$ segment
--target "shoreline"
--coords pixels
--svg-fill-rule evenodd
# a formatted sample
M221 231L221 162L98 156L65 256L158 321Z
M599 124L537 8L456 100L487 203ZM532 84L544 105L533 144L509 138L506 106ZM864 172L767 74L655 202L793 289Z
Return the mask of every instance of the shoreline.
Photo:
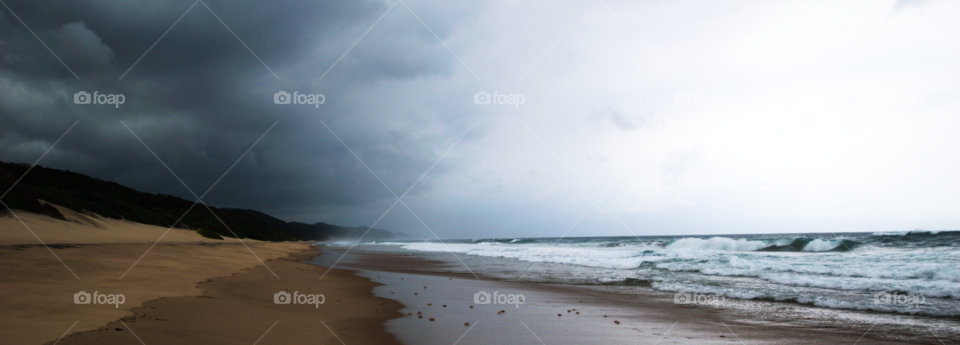
M645 330L658 329L662 332L676 322L676 326L669 333L675 335L675 339L668 336L664 339L681 343L700 343L732 338L735 342L803 344L815 339L820 343L845 343L900 344L904 343L927 344L940 344L950 338L937 335L917 324L914 330L888 329L870 318L875 314L833 310L775 302L755 301L733 301L739 305L736 309L673 304L672 294L652 289L638 294L619 293L612 287L508 281L499 281L487 276L479 281L470 273L451 272L451 263L436 261L414 255L400 255L393 253L372 253L354 250L336 266L359 270L369 277L377 272L394 272L398 274L449 278L453 283L425 279L441 286L451 285L450 289L476 292L485 285L550 296L555 305L566 305L560 308L562 315L580 301L594 310L614 309L623 311L623 317L632 320L640 333L659 337L658 332L643 333ZM816 311L819 318L783 321L782 312L801 308ZM330 252L332 259L317 259L314 264L323 265L324 261L334 261L343 253L343 248L324 246L324 250ZM407 305L417 305L417 299L410 296L399 296L381 292L381 296L397 299ZM459 291L451 303L471 303L469 294ZM600 329L606 324L586 321L592 327L584 327L584 333ZM563 334L564 328L547 321L543 327ZM392 291L400 289L406 284L384 281Z
M31 233L12 217L0 217L0 282L0 293L15 297L0 303L0 326L12 343L125 344L139 339L146 343L232 343L285 344L326 342L354 344L497 343L530 343L542 338L549 343L618 343L655 342L687 344L768 343L804 344L815 338L818 343L935 344L953 340L930 331L923 337L923 324L905 324L918 330L891 329L869 313L847 313L824 309L816 319L789 319L790 310L813 307L773 301L733 301L747 308L724 308L674 304L671 293L650 289L628 292L624 286L583 285L504 280L465 272L454 263L423 255L353 251L333 269L323 266L338 260L345 248L296 242L271 242L204 239L194 232L73 214L68 222L23 212L17 213L31 229ZM481 291L526 295L530 302L513 308L476 304L472 298ZM78 291L125 294L124 304L116 306L74 304L72 298ZM324 305L275 305L273 295L279 292L325 295ZM33 233L46 241L47 247L37 242ZM153 242L165 236L153 249Z

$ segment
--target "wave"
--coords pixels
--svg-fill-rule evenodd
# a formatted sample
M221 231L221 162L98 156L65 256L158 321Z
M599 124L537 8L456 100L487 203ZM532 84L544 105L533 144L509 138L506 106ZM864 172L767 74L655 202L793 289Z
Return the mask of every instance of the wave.
M644 256L644 247L616 248L588 247L571 247L529 244L521 245L511 245L494 242L482 242L474 244L410 243L401 244L402 249L427 252L452 252L484 257L506 258L529 262L567 264L591 267L617 269L636 269L645 261L656 260L657 258Z
M740 239L736 240L724 237L714 237L709 239L693 238L684 238L676 241L666 246L667 249L676 250L708 250L731 251L757 251L769 245L763 241Z
M875 303L873 294L862 294L841 298L837 296L826 296L815 294L781 294L737 289L730 287L693 285L681 283L675 283L653 282L652 288L662 291L721 295L730 298L749 300L788 302L837 309L850 309L876 311L903 314L920 314L936 316L960 316L960 312L955 309L949 309L939 308L932 304L920 304L915 306L907 305L896 305Z
M844 239L840 240L826 240L816 239L810 242L800 251L809 252L845 252L850 251L862 244L862 243L856 241Z
M886 236L926 236L933 236L939 234L944 231L934 230L913 230L911 231L904 231L882 232L876 232L871 234L871 236L881 237Z
M927 297L936 297L956 299L960 298L960 285L955 282L945 281L915 280L904 280L846 277L809 276L790 274L767 274L759 276L761 279L778 284L794 286L823 288L841 290L849 290L869 292L884 291L899 291L914 294L921 294Z
M680 250L703 250L726 251L750 251L773 252L845 252L850 251L862 245L862 243L854 240L844 239L827 240L807 238L791 238L771 240L758 240L734 239L723 237L714 237L709 239L693 238L686 238L678 240L666 246L667 249Z
M819 234L783 234L773 238L761 238L757 235L698 237L651 237L645 238L607 237L555 239L492 238L446 242L427 241L413 242L378 242L366 245L395 245L405 250L465 254L472 257L460 256L471 268L478 271L488 264L491 272L508 276L524 274L538 263L536 274L538 280L576 284L597 284L625 290L636 288L720 294L732 298L777 301L830 308L870 310L884 312L960 316L960 308L955 307L960 298L960 251L941 250L959 238L960 232L912 231L892 234L845 234L841 237ZM884 291L926 296L928 304L909 308L874 304L873 294Z

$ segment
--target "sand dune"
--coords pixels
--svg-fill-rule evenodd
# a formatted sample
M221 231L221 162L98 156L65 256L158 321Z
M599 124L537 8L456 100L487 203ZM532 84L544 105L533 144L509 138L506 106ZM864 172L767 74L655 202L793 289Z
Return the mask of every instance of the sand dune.
M300 290L322 288L316 283L320 274L316 266L302 264L289 258L291 254L310 250L306 243L244 240L245 246L236 239L215 240L204 238L191 230L171 229L156 246L151 248L169 229L81 213L53 205L66 217L66 221L23 211L5 212L0 217L0 292L5 297L0 303L0 329L4 343L28 344L53 343L70 329L69 334L59 343L137 343L130 333L115 331L121 319L142 332L146 343L189 342L193 339L206 339L205 343L222 343L251 333L250 344L280 316L292 308L276 307L269 320L261 320L250 315L262 312L262 306L273 306L272 294L283 288L292 288L311 283ZM337 298L369 298L369 287L358 288L371 282L345 271L332 273L328 283L343 283L340 288L356 285L355 296L341 296ZM118 305L74 304L74 293L124 294L125 303ZM316 334L316 324L301 325L289 320L278 327L289 332L275 334L267 343L287 339L283 334L314 334L313 340L331 338L330 334ZM332 327L355 323L356 314L336 312L330 308L318 310L298 310L297 312L320 315ZM226 285L232 293L244 296L224 299L209 291L207 281L217 282L232 276L244 281L241 285ZM384 306L381 313L363 310L370 327L376 328L388 314ZM211 296L217 301L217 310L200 310L188 306L211 301ZM136 315L154 315L162 310L164 317L140 317ZM233 275L240 272L254 278L237 278ZM363 304L381 303L366 300L353 302ZM50 247L46 249L30 231ZM112 333L101 333L108 324ZM301 326L310 327L308 331L294 329ZM358 331L360 337L372 335ZM286 279L281 282L273 273ZM256 306L244 301L253 299ZM308 269L315 272L301 274Z
M0 212L0 245L40 244L38 237L46 244L81 244L104 243L153 243L167 232L163 239L164 243L185 242L216 242L220 243L225 241L204 238L192 230L172 229L168 232L166 228L121 220L105 218L91 213L83 214L53 204L49 204L59 210L68 221L64 221L43 215L15 209L13 214L5 210ZM237 240L226 239L225 242L237 242Z

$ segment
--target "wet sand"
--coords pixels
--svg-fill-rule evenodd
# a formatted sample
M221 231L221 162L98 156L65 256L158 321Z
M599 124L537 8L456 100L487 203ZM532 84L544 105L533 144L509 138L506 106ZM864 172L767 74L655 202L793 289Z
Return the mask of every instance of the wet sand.
M889 338L885 329L870 329L869 324L862 323L828 326L817 320L797 320L793 322L770 322L751 313L712 307L674 304L672 294L653 291L639 295L630 295L566 285L501 281L475 278L472 274L447 274L442 269L445 263L425 260L414 256L372 253L354 250L336 266L360 270L362 275L384 285L373 290L376 295L400 301L405 307L401 318L387 322L387 328L407 344L451 344L459 340L459 344L528 344L533 343L564 344L596 343L609 344L853 344L948 344L958 342L953 339L939 339L928 332L908 334L907 340ZM503 294L524 294L527 300L523 305L476 304L473 295L482 291ZM328 254L315 260L315 264L328 266L338 259L346 249L342 247L322 247Z

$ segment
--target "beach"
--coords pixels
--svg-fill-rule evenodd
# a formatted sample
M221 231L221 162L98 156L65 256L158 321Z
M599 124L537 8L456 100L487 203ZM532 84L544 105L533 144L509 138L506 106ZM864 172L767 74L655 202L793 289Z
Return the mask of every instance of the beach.
M723 306L676 303L674 294L643 288L610 285L588 286L567 283L555 284L503 279L486 273L474 258L461 257L476 273L465 269L461 261L448 254L426 255L399 251L393 246L385 245L352 247L341 245L322 247L325 254L314 260L314 265L329 266L339 259L337 266L359 270L361 275L385 284L374 289L375 295L402 301L404 317L386 322L387 328L407 344L450 344L458 341L463 344L501 343L506 344L546 343L563 344L593 343L612 344L721 344L729 343L764 344L944 344L958 343L950 332L955 332L957 323L954 319L933 318L935 322L946 326L926 326L912 316L828 309L774 301L726 300ZM481 293L525 296L525 303L517 305L484 304L474 300L475 294ZM418 312L437 321L429 322L418 318ZM549 265L539 269L550 272ZM349 254L340 259L349 247Z
M67 222L25 212L0 216L0 276L5 297L0 317L6 340L17 344L126 344L133 343L288 344L342 343L347 344L551 344L584 343L621 344L845 344L956 344L950 332L916 322L912 316L842 311L781 302L728 300L724 306L677 304L673 293L619 284L582 285L541 280L504 279L492 273L509 270L470 256L463 259L479 271L475 272L450 254L420 255L391 246L316 245L305 242L272 242L206 239L192 231L157 227L63 211ZM529 269L536 278L558 272L557 265L545 264ZM76 303L77 294L92 293L93 304ZM295 300L287 305L275 299L284 293ZM123 296L122 303L104 298L97 300L97 296ZM941 324L956 325L952 319L934 319ZM302 297L323 295L322 300Z
M295 344L338 343L338 338L350 344L396 344L396 340L381 327L385 321L399 316L400 303L375 297L369 292L375 284L346 270L333 270L320 280L326 269L301 263L318 255L307 243L244 241L246 246L236 239L212 240L203 238L192 231L173 229L150 251L151 246L168 229L114 220L97 219L86 224L52 219L46 216L17 212L18 216L49 246L49 250L39 243L21 222L8 214L0 218L0 278L0 292L7 297L0 304L0 324L5 344L126 344L142 342L148 344L195 343L224 344ZM280 291L323 294L326 300L320 305L275 304L273 298ZM103 295L124 295L123 304L75 304L74 297L81 291ZM148 254L132 268L133 264L149 249Z

